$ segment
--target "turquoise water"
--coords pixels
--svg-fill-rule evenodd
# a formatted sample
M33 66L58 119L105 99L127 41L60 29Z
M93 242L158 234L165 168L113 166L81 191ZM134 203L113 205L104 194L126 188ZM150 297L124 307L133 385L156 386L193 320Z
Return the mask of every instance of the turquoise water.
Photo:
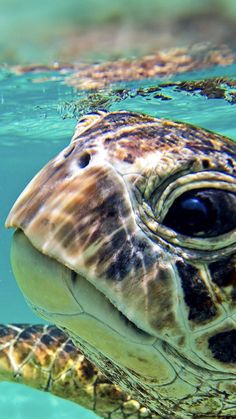
M225 67L219 67L206 71L196 72L170 78L164 81L159 79L139 82L121 83L96 92L79 92L65 83L69 74L65 75L55 72L17 76L4 69L0 70L0 180L0 264L1 268L0 281L0 323L12 322L33 323L41 322L29 309L17 287L11 271L9 260L10 239L12 232L4 229L4 221L13 203L26 184L39 169L68 144L75 128L77 118L84 113L99 108L111 110L124 109L147 113L157 117L163 117L192 123L228 136L236 140L236 120L235 115L236 105L234 100L236 73L236 65ZM28 389L23 386L0 383L0 403L1 419L38 419L44 417L49 419L76 418L91 418L95 415L88 415L75 404L61 400L53 396ZM211 77L225 77L220 86L225 98L218 98L217 92L208 98L199 89L192 92L181 89L179 83L184 80L203 80ZM226 81L231 80L231 84Z
M98 416L74 403L62 399L47 393L32 389L22 385L9 383L0 383L0 415L1 419L77 419L98 419Z

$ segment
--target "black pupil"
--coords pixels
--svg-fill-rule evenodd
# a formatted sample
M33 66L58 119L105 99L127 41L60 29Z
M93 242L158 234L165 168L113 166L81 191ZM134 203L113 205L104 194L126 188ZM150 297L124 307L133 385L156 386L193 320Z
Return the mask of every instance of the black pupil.
M183 218L187 217L188 225L195 229L200 229L202 225L208 223L209 221L210 210L208 209L206 204L200 199L196 198L190 198L187 198L180 203L181 208L182 206Z
M183 194L176 199L163 220L164 225L182 234L195 237L215 237L221 234L228 232L236 227L236 195L233 193L211 188L213 189L197 189Z

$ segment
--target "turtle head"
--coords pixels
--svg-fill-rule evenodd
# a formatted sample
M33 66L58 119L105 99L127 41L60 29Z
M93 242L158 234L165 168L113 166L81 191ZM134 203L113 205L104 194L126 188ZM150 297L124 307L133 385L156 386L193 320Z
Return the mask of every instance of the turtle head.
M94 354L100 351L100 357L105 356L137 374L157 380L159 385L173 382L175 376L182 371L181 358L187 359L186 369L201 367L200 375L218 370L222 373L232 371L236 362L235 342L236 330L236 259L235 255L236 241L236 147L234 141L187 124L178 123L129 112L98 112L81 119L69 146L43 168L27 187L16 202L7 219L7 226L17 228L12 247L12 266L19 284L29 303L37 313L69 331L71 335ZM185 383L183 394L187 394L189 385ZM222 341L226 345L222 354Z

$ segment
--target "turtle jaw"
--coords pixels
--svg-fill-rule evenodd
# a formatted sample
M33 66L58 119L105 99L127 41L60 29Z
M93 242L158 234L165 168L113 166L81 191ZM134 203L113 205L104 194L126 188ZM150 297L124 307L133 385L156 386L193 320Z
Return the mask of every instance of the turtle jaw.
M110 301L103 293L96 288L82 276L54 259L38 251L31 243L22 230L17 229L14 234L12 242L11 253L11 262L14 274L18 284L29 305L35 311L48 320L61 315L79 315L87 311L92 312L95 317L101 317L101 313L94 311L94 305L101 303L100 307L105 311L104 319L111 310L111 308L118 313L122 323L127 327L131 328L140 335L142 334L147 337L150 335L139 328L132 322L119 310ZM117 319L110 319L110 323L117 324ZM107 304L106 310L104 309Z
M45 256L35 248L21 230L17 229L14 233L11 248L11 263L14 275L21 290L27 301L31 307L35 308L39 311L47 313L62 313L64 312L74 314L81 311L81 307L78 306L78 302L67 291L67 282L70 277L70 270L49 257Z
M14 274L27 302L36 314L64 329L76 340L84 342L118 364L146 377L150 376L153 380L162 371L163 384L173 378L173 371L169 364L159 350L158 339L141 330L126 318L106 297L103 293L98 290L84 278L55 260L43 254L36 249L21 230L16 230L12 240L11 261Z
M61 316L77 316L88 312L96 318L101 320L104 324L112 329L116 325L120 334L127 335L133 333L133 340L137 333L137 339L154 339L147 333L141 330L110 302L104 294L97 289L82 276L76 273L55 260L43 254L34 247L22 231L18 229L13 236L11 252L11 263L15 277L20 288L28 303L36 313L50 321L54 321ZM116 317L112 312L116 313Z

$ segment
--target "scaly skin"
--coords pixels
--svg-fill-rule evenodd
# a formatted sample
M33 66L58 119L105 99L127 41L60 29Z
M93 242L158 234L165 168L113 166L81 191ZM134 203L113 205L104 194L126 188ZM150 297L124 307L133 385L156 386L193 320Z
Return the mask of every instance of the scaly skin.
M118 419L129 417L130 419L149 418L156 418L159 416L153 415L145 408L140 406L139 402L133 399L104 376L97 368L92 365L64 332L55 326L30 325L18 324L13 324L9 325L0 325L0 380L19 383L45 391L49 392L77 403L93 411L97 414L105 418Z

